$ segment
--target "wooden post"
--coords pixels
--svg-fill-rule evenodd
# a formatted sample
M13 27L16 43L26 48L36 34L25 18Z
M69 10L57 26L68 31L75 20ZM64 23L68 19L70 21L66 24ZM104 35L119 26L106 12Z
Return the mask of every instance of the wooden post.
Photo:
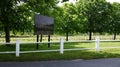
M42 42L42 33L40 37L40 42Z
M48 48L50 48L50 35L48 35L48 40L49 44L48 42Z
M39 35L37 33L37 43L38 41L39 43ZM36 49L38 49L39 46L38 43L36 45Z

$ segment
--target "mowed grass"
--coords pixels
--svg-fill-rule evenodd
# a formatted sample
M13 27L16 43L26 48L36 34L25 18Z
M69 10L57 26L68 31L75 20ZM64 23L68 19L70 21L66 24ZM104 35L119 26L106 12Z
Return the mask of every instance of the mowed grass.
M68 51L64 51L64 54L60 54L57 50L57 52L44 52L32 53L20 54L20 57L16 57L15 54L0 54L0 61L39 61L54 60L65 60L80 59L91 59L106 58L120 58L120 49L118 48L104 48L106 49L102 49L98 52L97 52L94 50L82 50ZM95 42L92 42L88 43L65 43L64 45L64 49L68 49L83 48L95 48ZM20 47L21 47L20 50L23 51L33 51L38 49L36 49L36 44L21 44ZM38 50L49 50L59 49L60 45L59 47L59 43L57 44L51 44L51 46L49 49L47 44L39 44L39 48ZM103 47L120 47L120 42L101 42L100 45L101 49ZM9 51L15 51L15 45L8 46L2 45L0 45L0 52Z

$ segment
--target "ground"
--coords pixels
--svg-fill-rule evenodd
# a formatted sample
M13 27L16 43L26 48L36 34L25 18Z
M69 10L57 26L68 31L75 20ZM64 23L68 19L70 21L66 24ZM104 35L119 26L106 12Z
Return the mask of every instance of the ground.
M42 61L38 62L40 61L30 62L0 62L0 67L119 67L120 63L120 58L111 58L107 59L100 59L86 60L79 59L75 60L69 60L55 61Z

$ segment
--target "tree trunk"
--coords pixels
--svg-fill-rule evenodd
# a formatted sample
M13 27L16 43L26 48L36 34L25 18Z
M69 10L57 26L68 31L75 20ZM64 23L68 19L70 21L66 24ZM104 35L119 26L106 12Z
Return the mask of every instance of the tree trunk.
M89 34L89 40L92 40L92 33L90 29Z
M6 43L9 43L10 41L10 32L9 25L7 23L4 27L5 33L5 39ZM11 44L6 44L6 46L9 46Z
M89 17L89 40L92 40L92 35L93 27L93 23L91 22L93 22Z
M116 35L118 34L114 33L114 40L116 40Z
M66 32L66 41L68 41L68 32Z

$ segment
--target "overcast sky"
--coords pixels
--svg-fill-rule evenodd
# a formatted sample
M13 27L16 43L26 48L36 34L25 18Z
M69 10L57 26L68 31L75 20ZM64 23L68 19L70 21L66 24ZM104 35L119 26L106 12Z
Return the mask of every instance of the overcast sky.
M107 2L111 2L111 3L115 2L119 2L120 4L120 0L106 0ZM58 6L61 6L63 4L60 2L59 1ZM75 4L74 0L69 0L69 2L74 2ZM63 0L59 0L61 1Z
M119 2L120 4L120 0L105 0L112 3L115 2Z

